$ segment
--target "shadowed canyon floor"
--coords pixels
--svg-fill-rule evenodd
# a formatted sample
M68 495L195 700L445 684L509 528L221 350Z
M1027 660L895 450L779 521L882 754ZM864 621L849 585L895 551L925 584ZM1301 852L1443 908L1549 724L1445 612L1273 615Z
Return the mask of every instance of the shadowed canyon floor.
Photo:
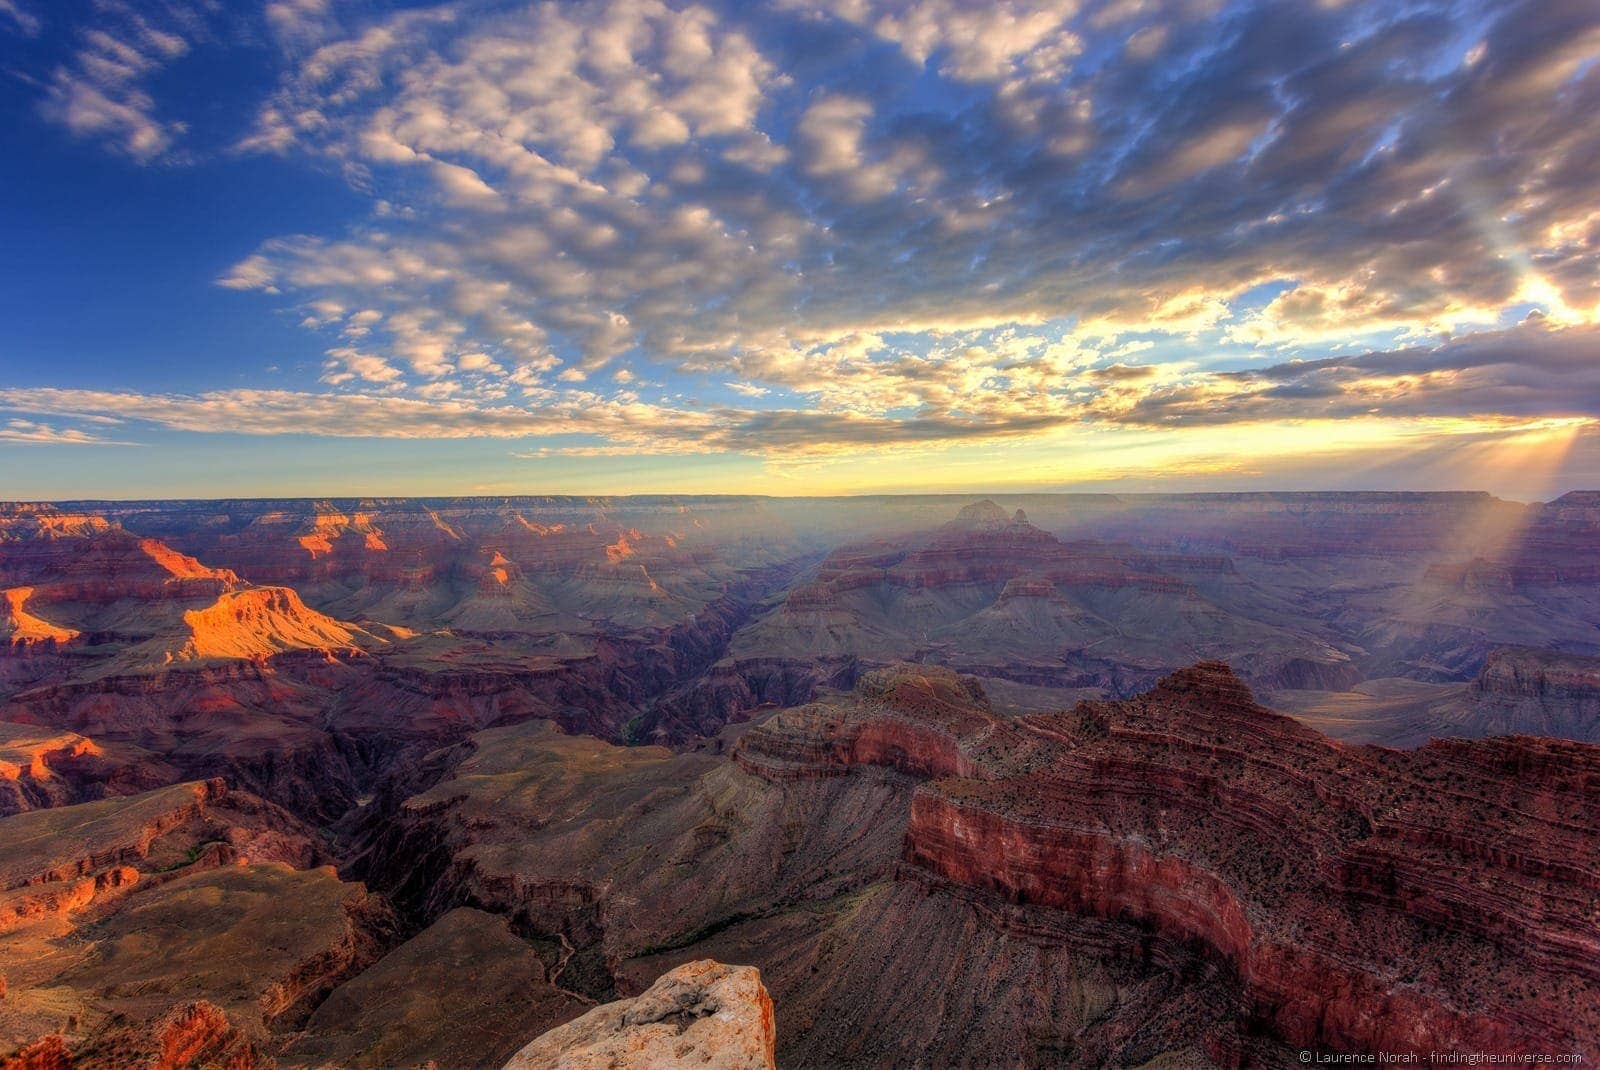
M0 507L0 1066L500 1067L547 1030L600 1061L655 1034L619 1031L623 1005L700 959L754 967L777 1012L772 1044L778 1066L1278 1066L1300 1050L1600 1053L1600 496L1525 507L1479 495L1277 495L967 499L526 499L96 503ZM707 1036L706 981L670 1019L671 1030Z

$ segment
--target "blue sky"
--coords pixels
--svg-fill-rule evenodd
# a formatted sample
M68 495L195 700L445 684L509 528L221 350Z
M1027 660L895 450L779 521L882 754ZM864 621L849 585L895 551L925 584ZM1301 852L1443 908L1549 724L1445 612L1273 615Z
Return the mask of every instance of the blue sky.
M6 146L0 157L0 497L711 491L786 493L995 489L1471 488L1530 499L1599 481L1600 182L1600 13L1591 2L1230 3L1208 0L773 0L767 3L445 3L0 0Z

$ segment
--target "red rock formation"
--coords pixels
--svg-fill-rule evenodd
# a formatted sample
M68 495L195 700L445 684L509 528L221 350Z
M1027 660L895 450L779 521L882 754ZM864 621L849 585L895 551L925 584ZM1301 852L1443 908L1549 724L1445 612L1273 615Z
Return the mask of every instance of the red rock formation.
M1529 507L1498 500L1485 493L1345 492L1258 493L1131 496L1121 499L1118 510L1095 524L1103 537L1124 538L1142 545L1160 545L1175 538L1193 547L1274 562L1336 557L1392 557L1446 552L1468 557L1504 544L1505 537L1527 521Z
M176 1009L158 1026L155 1057L149 1062L149 1070L183 1070L197 1066L219 1066L227 1070L254 1070L270 1065L271 1061L263 1058L256 1047L233 1026L224 1012L210 1003L201 1001Z
M1600 583L1600 564L1595 551L1600 542L1600 491L1575 491L1537 508L1532 521L1518 533L1502 556L1514 584L1520 586Z
M711 542L679 510L642 507L634 511L649 523L628 523L594 500L503 499L235 502L209 507L200 503L163 503L164 508L112 508L113 515L260 585L295 587L315 607L354 617L369 616L417 630L446 626L486 636L572 631L579 618L623 617L622 624L666 624L687 616L718 594L717 583L730 574L727 548ZM699 537L686 542L685 525ZM735 554L743 563L751 555L742 549ZM559 514L559 522L539 518Z
M190 847L218 844L228 847L220 863L247 857L260 861L280 861L304 867L326 857L306 827L282 809L249 794L229 789L220 779L167 786L144 794L12 815L0 827L0 844L7 848L0 860L0 893L13 893L5 901L9 917L18 918L41 912L30 908L31 897L63 894L58 885L71 885L75 895L121 888L181 857L186 865L200 859L184 855ZM62 901L62 909L75 909L81 902ZM91 880L90 888L77 888L81 880Z
M209 605L183 612L180 624L133 650L118 666L121 671L134 671L149 665L168 665L196 662L263 659L291 651L312 651L348 655L386 642L360 629L308 609L295 591L280 587L264 587L226 593Z
M925 778L979 776L978 766L962 753L961 742L977 737L994 724L981 691L950 673L914 675L880 671L869 675L858 687L861 706L846 712L826 703L785 711L745 737L735 752L735 760L747 771L770 780L843 776L855 765L882 765Z
M74 1062L62 1037L58 1035L49 1035L23 1047L8 1056L0 1057L0 1070L73 1070Z
M1347 687L1363 677L1351 657L1326 637L1252 616L1250 582L1235 574L1231 559L1217 554L1154 552L1125 543L1082 538L1063 540L1031 524L1021 509L1010 515L987 500L967 507L954 520L923 536L840 547L820 563L809 581L791 590L780 610L756 622L734 641L731 670L788 662L792 679L851 658L868 667L909 660L941 663L977 675L1054 688L1101 688L1124 694L1149 685L1160 673L1204 657L1231 656L1248 677L1267 687Z
M59 1029L66 1035L72 1065L80 1067L178 1068L227 1067L245 1070L272 1065L260 1054L269 1034L296 1030L327 992L377 959L397 934L387 903L336 877L320 836L281 809L216 781L176 785L144 794L33 811L0 819L0 928L13 984L0 1027L0 1046ZM87 954L59 956L51 949L85 924L93 926ZM217 1006L189 1002L202 995Z
M559 982L601 999L641 991L671 966L706 957L757 964L778 1005L783 1064L843 1067L974 1065L1048 1067L1076 1057L1083 1065L1144 1065L1166 1054L1175 1065L1203 1065L1206 1046L1241 1051L1236 989L1221 968L1126 924L1102 922L1002 899L898 862L918 777L967 763L980 767L1013 744L967 680L935 670L870 675L862 687L865 703L882 712L869 718L850 703L834 703L835 725L848 729L837 750L823 732L808 753L807 716L827 717L827 705L765 720L745 733L732 763L709 746L677 754L653 747L620 748L526 724L490 729L439 761L454 770L394 812L367 856L382 868L365 877L426 918L463 901L502 913L565 951ZM802 745L798 753L783 753L787 737ZM777 746L762 737L783 724ZM844 765L858 748L866 764ZM748 775L746 762L773 776ZM824 767L804 769L815 754Z
M114 526L43 524L37 514L0 512L0 519L12 522L0 528L0 584L17 584L0 591L0 637L8 640L11 658L0 658L0 679L45 679L57 685L75 676L123 675L159 670L175 663L268 657L289 650L351 651L384 641L307 608L297 593L286 588L251 588L229 570L210 568L154 539L142 538ZM73 671L29 672L10 663L33 648L74 655ZM65 669L70 661L62 657L48 669Z
M123 795L158 787L177 778L172 768L154 756L134 748L108 747L73 732L0 721L0 817L42 807L60 806L110 795Z
M209 568L155 539L137 536L97 517L75 517L70 523L52 514L0 511L0 587L34 587L28 599L41 606L65 601L105 605L126 598L150 600L213 596L241 585L237 576L226 570Z
M1595 551L1600 545L1600 491L1570 492L1554 502L1529 507L1528 515L1489 548L1489 552L1464 560L1438 564L1429 570L1430 581L1473 590L1520 591L1525 589L1600 584L1600 562Z
M1366 1051L1600 1052L1600 939L1592 920L1600 906L1600 860L1591 831L1600 820L1600 748L1524 738L1434 744L1412 753L1342 746L1259 706L1225 665L1212 663L1174 674L1146 695L1121 703L1083 703L1070 712L1003 721L973 701L957 716L943 703L865 701L848 715L786 714L749 733L738 747L742 766L762 776L834 775L841 761L858 760L926 774L958 755L962 770L922 784L914 799L904 845L907 862L943 880L988 891L1006 900L1143 924L1164 938L1200 944L1238 976L1249 1001L1248 1013L1289 1044ZM956 679L940 669L908 670L892 690L955 695ZM898 750L856 751L865 721L897 739Z
M147 1070L271 1070L277 1064L261 1052L257 1044L235 1027L221 1009L204 1000L176 1007L159 1021L144 1025L125 1026L74 1056L59 1036L46 1037L0 1063L4 1070L82 1070L99 1066Z

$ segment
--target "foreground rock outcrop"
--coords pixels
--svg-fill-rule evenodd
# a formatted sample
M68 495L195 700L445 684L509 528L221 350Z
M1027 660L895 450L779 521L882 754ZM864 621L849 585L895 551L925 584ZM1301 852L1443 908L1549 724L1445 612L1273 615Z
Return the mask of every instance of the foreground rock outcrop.
M773 1006L756 968L701 960L674 968L638 997L600 1006L575 1020L546 1033L516 1054L503 1070L775 1070L776 1033Z

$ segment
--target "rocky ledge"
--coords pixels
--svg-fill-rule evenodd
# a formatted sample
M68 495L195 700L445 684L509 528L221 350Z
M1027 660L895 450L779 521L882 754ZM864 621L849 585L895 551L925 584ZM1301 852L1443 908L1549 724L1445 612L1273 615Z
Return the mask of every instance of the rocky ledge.
M512 1058L503 1070L774 1070L776 1034L773 1004L755 967L726 965L707 959L687 963L661 976L647 991L637 997L606 1004L539 1037Z

